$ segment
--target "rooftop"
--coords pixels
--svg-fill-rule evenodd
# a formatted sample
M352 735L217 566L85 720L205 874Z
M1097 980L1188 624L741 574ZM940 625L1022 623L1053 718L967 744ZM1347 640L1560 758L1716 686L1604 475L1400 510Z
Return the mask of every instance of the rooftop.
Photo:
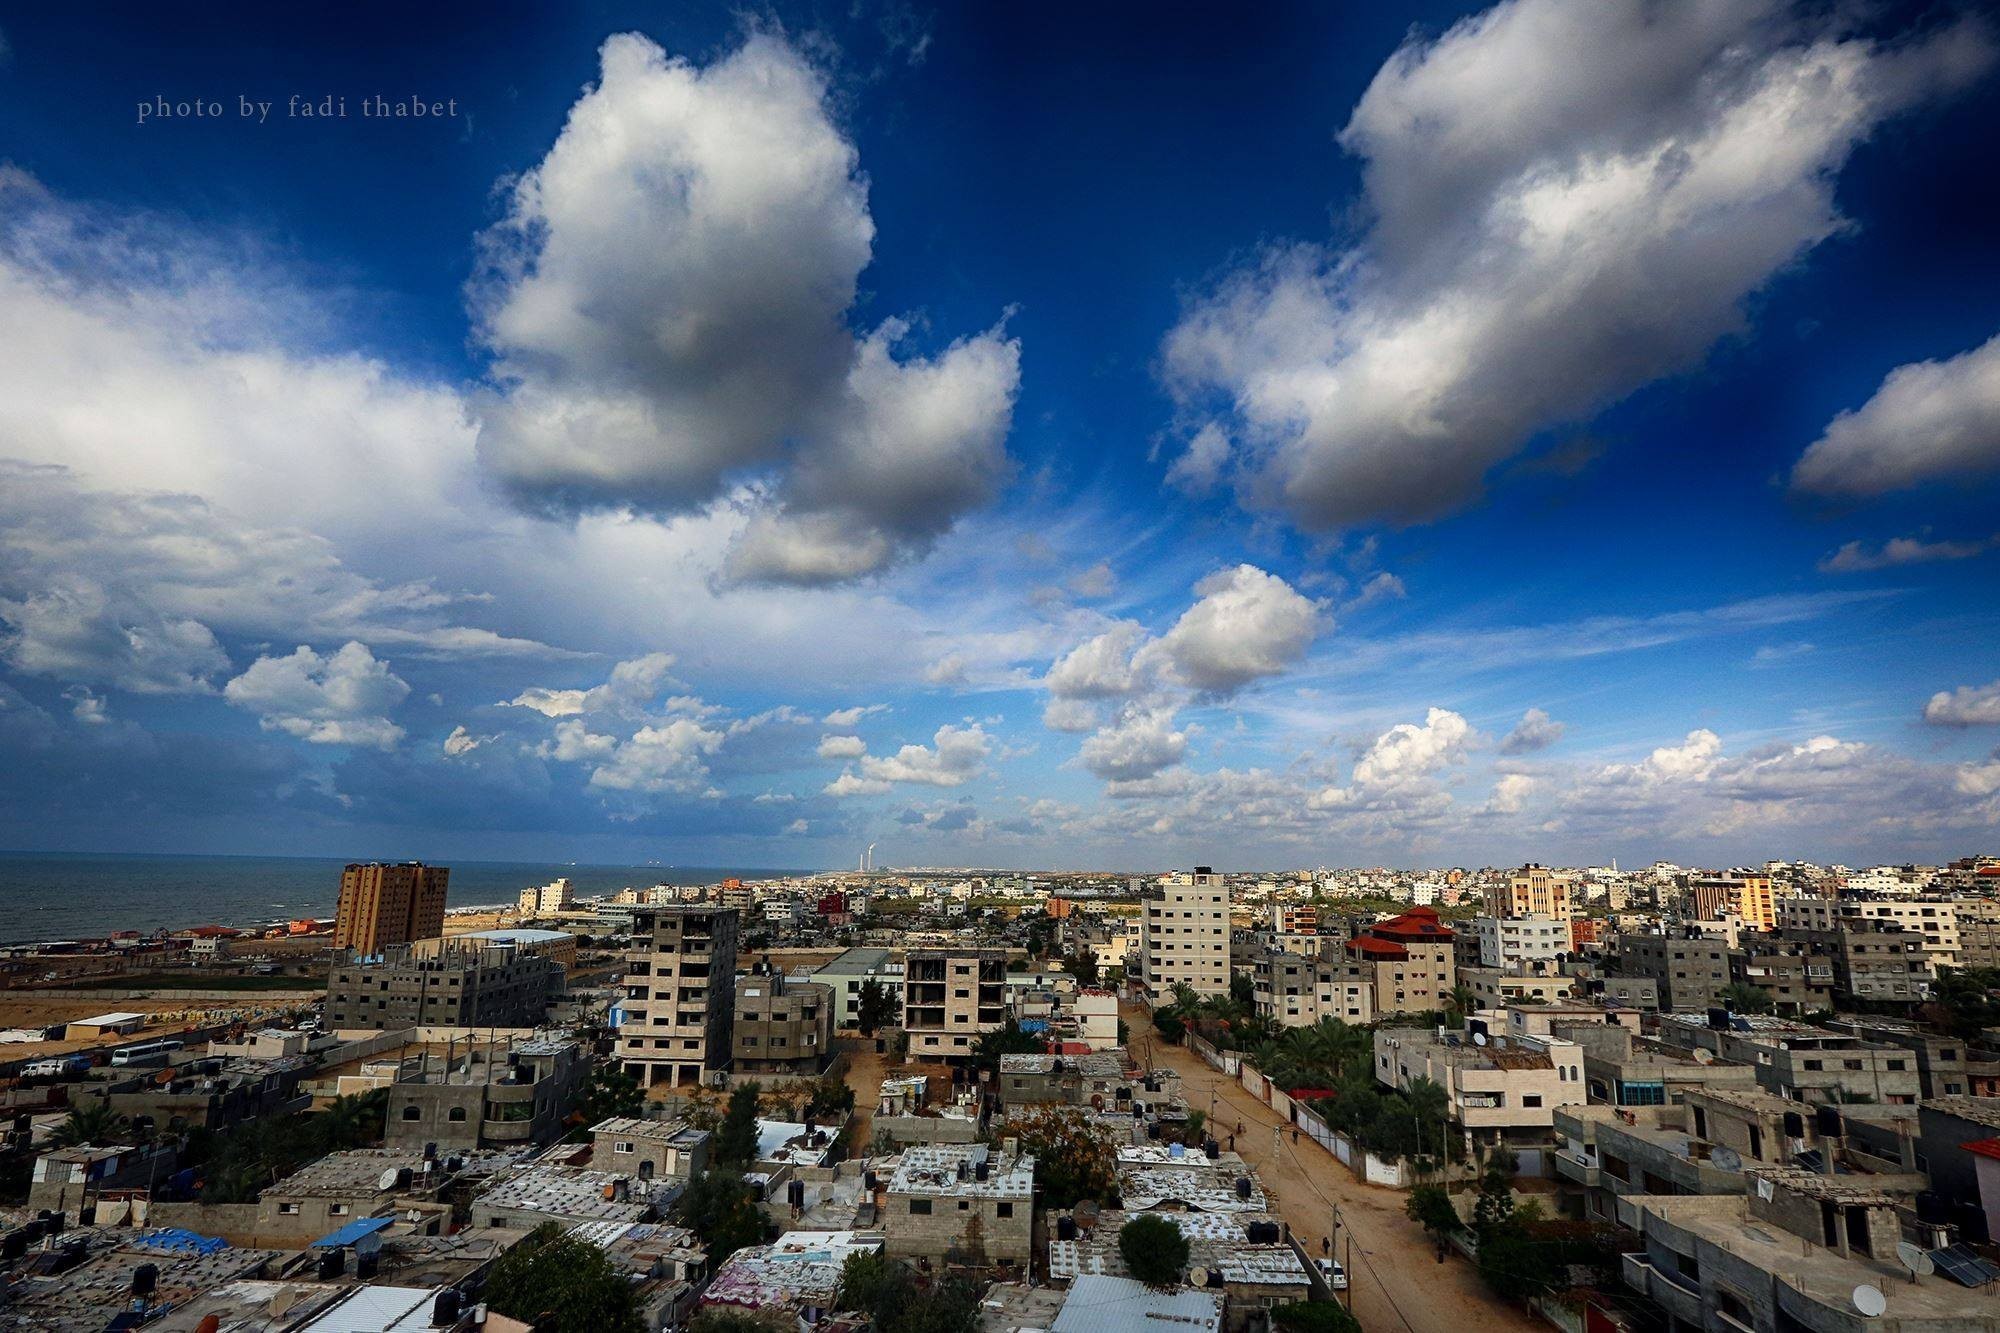
M1919 1103L1920 1111L1933 1111L1946 1114L1978 1124L2000 1129L2000 1099L1959 1096L1947 1096L1923 1100Z
M845 1261L851 1254L880 1252L885 1240L880 1232L829 1231L789 1231L772 1245L749 1247L734 1254L715 1275L703 1297L703 1304L729 1304L755 1309L781 1305L828 1306L833 1303Z
M1156 1290L1128 1277L1084 1276L1075 1280L1061 1311L1051 1326L1051 1333L1216 1333L1222 1322L1222 1299L1220 1293L1185 1288L1169 1291Z
M479 1197L477 1203L493 1207L540 1213L572 1221L642 1221L651 1209L656 1184L615 1173L542 1164L519 1167L495 1180ZM672 1182L659 1182L661 1202L667 1201Z
M708 1131L695 1128L683 1120L655 1120L624 1117L610 1117L591 1126L592 1135L611 1135L662 1143L681 1148L692 1148L710 1137Z
M1035 1159L1027 1154L1005 1158L984 1145L956 1145L913 1146L905 1151L887 1187L891 1194L943 1195L1023 1199L1032 1197ZM978 1179L978 1165L986 1164L990 1167L986 1180Z

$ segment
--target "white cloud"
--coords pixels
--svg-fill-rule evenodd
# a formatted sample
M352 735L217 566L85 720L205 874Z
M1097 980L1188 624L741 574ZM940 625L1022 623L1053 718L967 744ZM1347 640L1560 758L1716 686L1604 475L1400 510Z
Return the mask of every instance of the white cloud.
M1109 782L1130 782L1151 778L1182 761L1188 746L1185 732L1175 729L1172 709L1136 707L1125 710L1112 725L1102 728L1081 745L1078 759L1094 775Z
M847 735L823 735L817 745L817 754L824 759L850 759L859 757L866 753L866 744L860 737Z
M1134 655L1148 639L1142 626L1126 620L1083 641L1052 664L1044 680L1048 691L1059 699L1075 700L1121 698L1146 688L1145 671L1135 667Z
M1068 587L1078 597L1095 600L1110 596L1115 591L1117 584L1116 575L1107 561L1100 561L1069 578Z
M849 769L823 787L824 794L838 798L854 796L882 794L892 789L892 783L885 779L863 778Z
M826 726L849 728L856 726L864 717L877 713L888 711L888 704L874 704L848 707L831 711L821 719Z
M63 697L71 702L73 716L77 721L90 725L105 725L111 720L106 700L85 686L75 685L63 690Z
M1834 496L1873 496L1940 479L2000 471L2000 335L1981 346L1948 359L1908 363L1891 371L1873 396L1860 408L1839 414L1800 459L1791 478L1794 488Z
M499 386L481 405L480 457L535 502L567 508L636 506L665 513L697 511L746 475L775 474L775 485L728 559L731 578L813 585L851 580L925 548L964 511L987 501L1006 471L1004 445L1019 377L1019 346L997 327L930 357L895 358L909 325L893 318L858 339L847 323L875 236L856 150L832 119L824 77L780 34L760 33L704 69L671 57L639 34L619 34L603 43L600 81L581 97L548 155L514 185L506 218L485 236L488 268L475 308Z
M2000 680L1983 686L1963 686L1951 691L1939 691L1929 700L1923 711L1924 720L1933 725L1960 727L1979 725L2000 725Z
M626 740L615 745L604 762L591 773L590 786L624 792L654 793L699 791L707 786L708 771L704 759L718 750L725 740L725 733L686 716L641 727Z
M1504 755L1531 753L1545 749L1557 742L1566 731L1566 724L1552 719L1548 713L1538 708L1529 708L1519 722L1500 743L1499 752Z
M1817 567L1821 572L1836 573L1867 572L1913 564L1973 558L2000 545L2000 537L1976 541L1926 541L1917 537L1899 537L1887 541L1873 551L1859 541L1850 541L1819 561Z
M1096 729L1099 719L1098 709L1088 700L1057 697L1050 700L1043 710L1042 719L1044 725L1051 730L1068 733L1087 732Z
M1255 681L1279 674L1302 659L1314 638L1328 626L1322 605L1302 596L1281 578L1245 563L1210 575L1194 586L1199 599L1147 653L1156 653L1176 680L1200 692L1225 696Z
M932 746L906 744L892 756L862 756L859 763L860 780L870 783L904 783L948 787L958 787L981 773L986 759L992 751L992 741L979 722L963 726L944 724L934 733ZM849 794L843 790L832 794Z
M1746 299L1844 225L1833 200L1835 178L1853 148L1894 112L1968 82L1991 61L1984 32L1969 23L1891 46L1792 21L1777 2L1662 6L1635 0L1507 0L1428 41L1413 37L1375 76L1340 139L1363 160L1371 229L1347 251L1308 243L1273 247L1193 305L1166 341L1163 364L1195 443L1174 472L1197 479L1229 474L1246 504L1283 511L1306 527L1430 519L1471 501L1486 471L1553 424L1583 417L1651 380L1695 366L1712 343L1743 328Z
M1492 815L1512 815L1520 813L1525 807L1527 801L1540 787L1540 781L1533 776L1519 773L1502 774L1496 781L1491 797L1480 813Z
M671 653L655 652L615 664L605 683L588 689L572 688L529 687L502 705L527 708L553 718L609 711L633 712L653 702L663 688L675 680L670 673L676 659Z
M1388 786L1431 775L1446 765L1461 763L1476 733L1463 716L1450 710L1434 707L1428 710L1424 724L1400 723L1378 737L1355 765L1352 779L1359 786Z
M460 724L455 727L442 743L441 749L445 756L451 758L461 757L485 744L498 740L498 735L474 736L464 725Z
M352 641L325 657L303 644L287 657L259 657L248 669L225 685L223 694L228 703L259 715L260 725L310 742L391 749L402 739L404 731L386 717L408 696L409 686L360 643Z

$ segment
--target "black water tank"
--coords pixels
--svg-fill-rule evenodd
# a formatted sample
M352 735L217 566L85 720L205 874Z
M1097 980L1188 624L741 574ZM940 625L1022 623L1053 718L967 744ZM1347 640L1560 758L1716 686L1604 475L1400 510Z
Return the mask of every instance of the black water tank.
M131 1294L136 1297L150 1296L156 1290L158 1270L157 1266L151 1263L142 1263L133 1271L130 1287Z
M0 1235L0 1261L11 1261L20 1259L25 1254L28 1247L27 1237L24 1231L17 1228Z
M1210 1160L1218 1160L1220 1155L1220 1145L1217 1140L1210 1138L1203 1145L1203 1151Z
M345 1267L344 1251L337 1249L328 1249L321 1252L317 1267L317 1276L319 1280L326 1281L339 1277L343 1274Z
M1063 1215L1057 1219L1057 1236L1058 1240L1072 1241L1076 1238L1077 1226L1073 1216Z
M396 1179L396 1189L401 1190L408 1190L414 1182L414 1173L411 1168L404 1167L397 1170Z
M872 1195L879 1187L878 1177L873 1170L864 1171L864 1185L867 1192Z
M432 1327L439 1328L449 1327L458 1321L462 1308L462 1299L459 1293L454 1289L447 1288L439 1293L434 1301L431 1322Z
M42 1210L38 1212L38 1218L44 1225L44 1233L51 1237L60 1236L65 1229L65 1217L61 1211Z
M371 1252L366 1254L357 1253L355 1271L356 1278L364 1281L375 1276L379 1262L379 1252Z
M1239 1177L1235 1183L1235 1191L1238 1198L1242 1200L1249 1200L1252 1195L1252 1183L1248 1177Z
M1707 1011L1707 1023L1709 1028L1717 1030L1725 1030L1729 1028L1729 1010L1722 1007L1710 1007Z
M975 1180L983 1182L989 1178L990 1166L987 1161L981 1160L975 1166Z

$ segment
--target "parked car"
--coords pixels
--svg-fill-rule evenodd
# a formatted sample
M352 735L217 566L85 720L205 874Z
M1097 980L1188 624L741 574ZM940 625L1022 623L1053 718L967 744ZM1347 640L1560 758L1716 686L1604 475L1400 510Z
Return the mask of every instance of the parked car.
M1321 1257L1314 1261L1322 1277L1331 1289L1337 1291L1347 1289L1349 1284L1348 1277L1342 1265L1337 1260Z

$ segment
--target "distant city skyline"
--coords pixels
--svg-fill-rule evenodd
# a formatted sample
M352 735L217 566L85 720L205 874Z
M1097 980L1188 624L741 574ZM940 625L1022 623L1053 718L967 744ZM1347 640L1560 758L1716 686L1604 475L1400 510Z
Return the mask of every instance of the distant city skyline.
M873 843L877 865L1313 867L1946 862L2000 845L2000 180L2000 28L1976 6L1670 6L1566 0L1182 13L1112 4L1062 18L1011 8L779 4L599 8L462 18L229 6L102 16L51 9L0 18L0 843L25 850L852 867ZM299 116L293 105L378 96L424 102L423 117Z

